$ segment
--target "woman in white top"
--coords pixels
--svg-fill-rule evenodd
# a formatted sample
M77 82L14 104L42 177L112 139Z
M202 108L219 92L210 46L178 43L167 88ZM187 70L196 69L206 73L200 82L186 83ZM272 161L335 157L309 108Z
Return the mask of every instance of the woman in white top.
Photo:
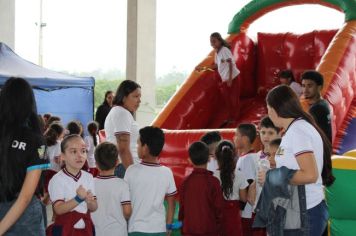
M96 168L96 164L94 154L96 146L99 144L99 138L98 134L99 128L99 124L95 121L91 121L87 126L87 130L89 135L85 136L84 140L86 144L88 153L87 156L87 160L89 167L89 171L95 178L98 173L97 169Z
M229 141L223 139L218 145L216 149L216 156L219 168L214 174L220 181L223 193L225 199L224 203L223 222L223 236L242 236L242 230L239 200L243 202L247 202L247 191L248 183L246 178L241 171L236 169L236 157L235 146Z
M322 234L327 224L328 216L327 207L324 200L324 186L331 186L335 179L332 174L331 161L331 145L325 135L315 123L314 119L310 115L303 111L298 98L291 88L285 85L281 85L271 90L268 94L266 100L267 101L268 115L276 126L284 129L285 133L280 146L276 154L275 159L277 168L284 166L288 168L297 170L290 183L293 185L305 185L307 210L309 225L309 236L318 236ZM259 180L264 179L264 173L259 173Z
M117 176L123 178L125 171L132 163L140 163L137 152L137 141L139 134L139 127L133 116L139 107L141 102L141 89L140 85L133 81L129 80L124 80L119 86L113 101L114 107L110 111L105 121L105 126L106 140L117 145L121 162L116 171Z
M279 76L280 83L283 85L286 85L290 87L296 94L299 98L302 94L302 88L300 84L296 82L292 71L290 70L282 70L284 71L280 71Z

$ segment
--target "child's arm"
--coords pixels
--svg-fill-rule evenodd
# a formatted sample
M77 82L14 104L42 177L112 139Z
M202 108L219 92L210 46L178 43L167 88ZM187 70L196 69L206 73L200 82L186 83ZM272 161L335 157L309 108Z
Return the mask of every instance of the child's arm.
M247 188L243 189L239 189L239 200L243 202L246 202L247 200Z
M167 211L166 220L166 224L172 224L175 210L175 197L173 196L168 196L166 197L167 203Z
M125 219L128 220L129 220L130 217L132 213L132 208L131 204L126 204L122 205L123 214Z
M247 192L247 201L252 205L254 205L256 198L256 181L253 181L250 185Z
M69 212L79 205L80 203L86 199L87 195L87 191L80 185L77 190L77 196L74 198L70 200L65 202L61 201L56 202L53 206L54 211L57 215L61 215ZM77 201L80 199L82 201Z
M87 194L87 196L85 200L87 204L87 209L88 207L89 212L93 212L97 210L98 206L97 201L91 192L92 191L88 191Z
M18 220L25 210L30 202L36 189L39 180L41 175L41 170L37 169L39 170L34 170L27 172L24 182L18 197L15 202L10 209L2 219L1 218L0 225L0 235L1 235L5 234L10 227Z

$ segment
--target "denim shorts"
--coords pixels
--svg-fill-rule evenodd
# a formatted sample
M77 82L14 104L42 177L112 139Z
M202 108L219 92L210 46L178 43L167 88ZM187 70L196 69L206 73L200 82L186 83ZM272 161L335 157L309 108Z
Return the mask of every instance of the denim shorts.
M310 228L309 235L312 236L321 236L325 230L327 226L328 216L329 218L327 206L324 200L316 206L312 208L307 210L307 212L309 223L309 230Z
M8 236L45 236L45 229L43 220L44 220L42 211L42 207L41 203L39 199L35 197L33 197L27 208L26 208L24 212L14 225L3 235ZM10 202L4 202L0 203L0 220L3 218L12 206L14 204L15 200Z

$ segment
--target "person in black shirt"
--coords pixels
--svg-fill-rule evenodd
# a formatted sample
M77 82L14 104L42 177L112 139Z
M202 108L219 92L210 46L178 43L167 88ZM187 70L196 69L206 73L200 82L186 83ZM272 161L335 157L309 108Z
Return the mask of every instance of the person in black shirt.
M0 235L12 235L45 236L42 209L40 201L35 195L41 175L42 169L49 167L48 161L44 157L45 146L43 144L43 140L40 126L36 110L36 104L31 86L24 79L18 78L10 78L3 87L0 93L0 198Z
M104 129L105 120L112 107L114 95L112 91L107 91L105 94L105 98L103 103L97 108L95 122L96 120L99 124L99 128L100 130Z
M324 132L328 138L331 143L332 140L332 134L331 119L330 110L328 102L321 97L321 92L323 85L324 80L322 75L316 71L305 71L301 76L303 96L307 99L310 105L309 112L313 117L318 125Z

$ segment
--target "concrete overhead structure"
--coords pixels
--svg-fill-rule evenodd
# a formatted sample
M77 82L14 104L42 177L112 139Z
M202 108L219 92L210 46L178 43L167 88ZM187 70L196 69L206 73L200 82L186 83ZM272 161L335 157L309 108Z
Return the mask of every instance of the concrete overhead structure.
M135 81L141 85L142 89L142 100L140 108L137 113L137 117L138 123L142 126L151 124L156 115L155 114L155 107L156 103L155 96L155 83L156 73L155 69L156 65L156 0L127 0L127 51L126 78Z
M0 0L0 42L7 44L10 48L14 49L15 45L15 0Z

